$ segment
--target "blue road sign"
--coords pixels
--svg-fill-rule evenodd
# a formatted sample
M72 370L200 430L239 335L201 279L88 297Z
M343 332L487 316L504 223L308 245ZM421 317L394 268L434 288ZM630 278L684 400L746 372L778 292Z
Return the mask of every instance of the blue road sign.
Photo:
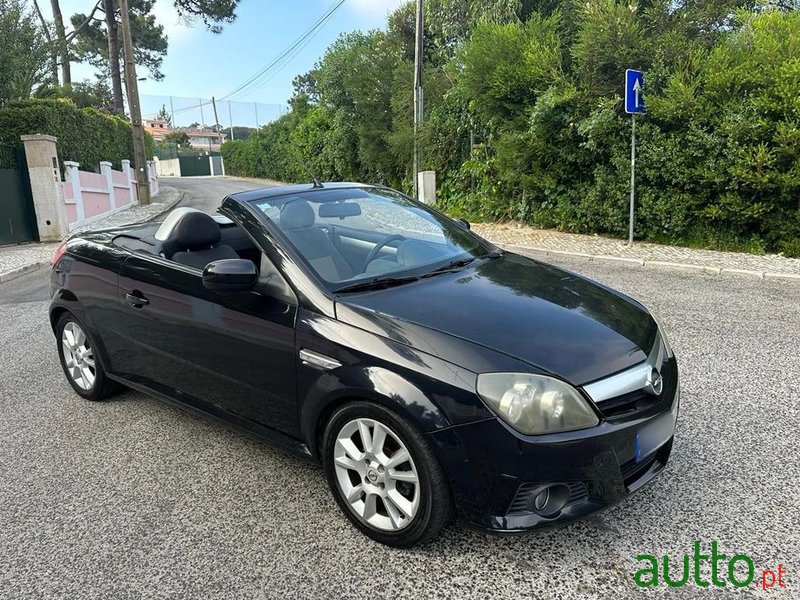
M645 113L643 90L643 75L642 71L628 69L625 73L625 113L632 114Z

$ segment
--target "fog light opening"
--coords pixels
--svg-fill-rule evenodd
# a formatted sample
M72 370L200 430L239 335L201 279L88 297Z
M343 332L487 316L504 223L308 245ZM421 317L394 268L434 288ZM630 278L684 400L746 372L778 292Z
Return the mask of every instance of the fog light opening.
M532 509L534 513L547 518L552 518L557 516L567 503L570 496L570 492L568 486L561 484L556 484L545 487L534 497Z

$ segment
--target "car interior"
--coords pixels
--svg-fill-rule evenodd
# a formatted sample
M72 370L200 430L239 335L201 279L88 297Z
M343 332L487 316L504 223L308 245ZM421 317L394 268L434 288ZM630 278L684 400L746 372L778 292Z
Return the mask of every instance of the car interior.
M409 239L401 235L391 235L344 225L346 218L360 215L360 206L354 203L335 203L319 205L316 211L308 201L301 199L282 205L278 216L280 229L323 279L329 282L340 282L367 276L374 276L435 261L447 257L450 251L445 245L420 239ZM193 208L181 207L172 211L163 222L138 227L115 237L112 243L130 250L155 255L200 270L213 261L240 258L250 260L257 266L262 276L274 272L274 268L252 241L243 229L222 215L213 216ZM317 215L341 221L337 225L319 220Z

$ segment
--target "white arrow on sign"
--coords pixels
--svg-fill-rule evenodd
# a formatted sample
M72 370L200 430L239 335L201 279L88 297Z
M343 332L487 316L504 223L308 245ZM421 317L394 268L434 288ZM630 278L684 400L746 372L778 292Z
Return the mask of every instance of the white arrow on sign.
M639 107L640 103L639 101L641 88L640 80L636 78L635 84L634 82L633 88L635 95L635 102L634 106L637 108Z

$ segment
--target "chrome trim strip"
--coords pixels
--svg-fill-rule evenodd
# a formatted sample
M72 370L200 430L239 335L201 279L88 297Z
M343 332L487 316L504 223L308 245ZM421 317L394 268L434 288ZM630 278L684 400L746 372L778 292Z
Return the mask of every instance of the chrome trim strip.
M584 386L583 389L595 403L601 403L612 398L639 390L648 385L648 379L653 369L661 365L665 356L665 349L659 332L647 359L642 363L619 373Z
M342 366L341 363L331 358L309 350L301 349L299 352L299 356L302 362L309 365L319 367L326 370L331 370Z

